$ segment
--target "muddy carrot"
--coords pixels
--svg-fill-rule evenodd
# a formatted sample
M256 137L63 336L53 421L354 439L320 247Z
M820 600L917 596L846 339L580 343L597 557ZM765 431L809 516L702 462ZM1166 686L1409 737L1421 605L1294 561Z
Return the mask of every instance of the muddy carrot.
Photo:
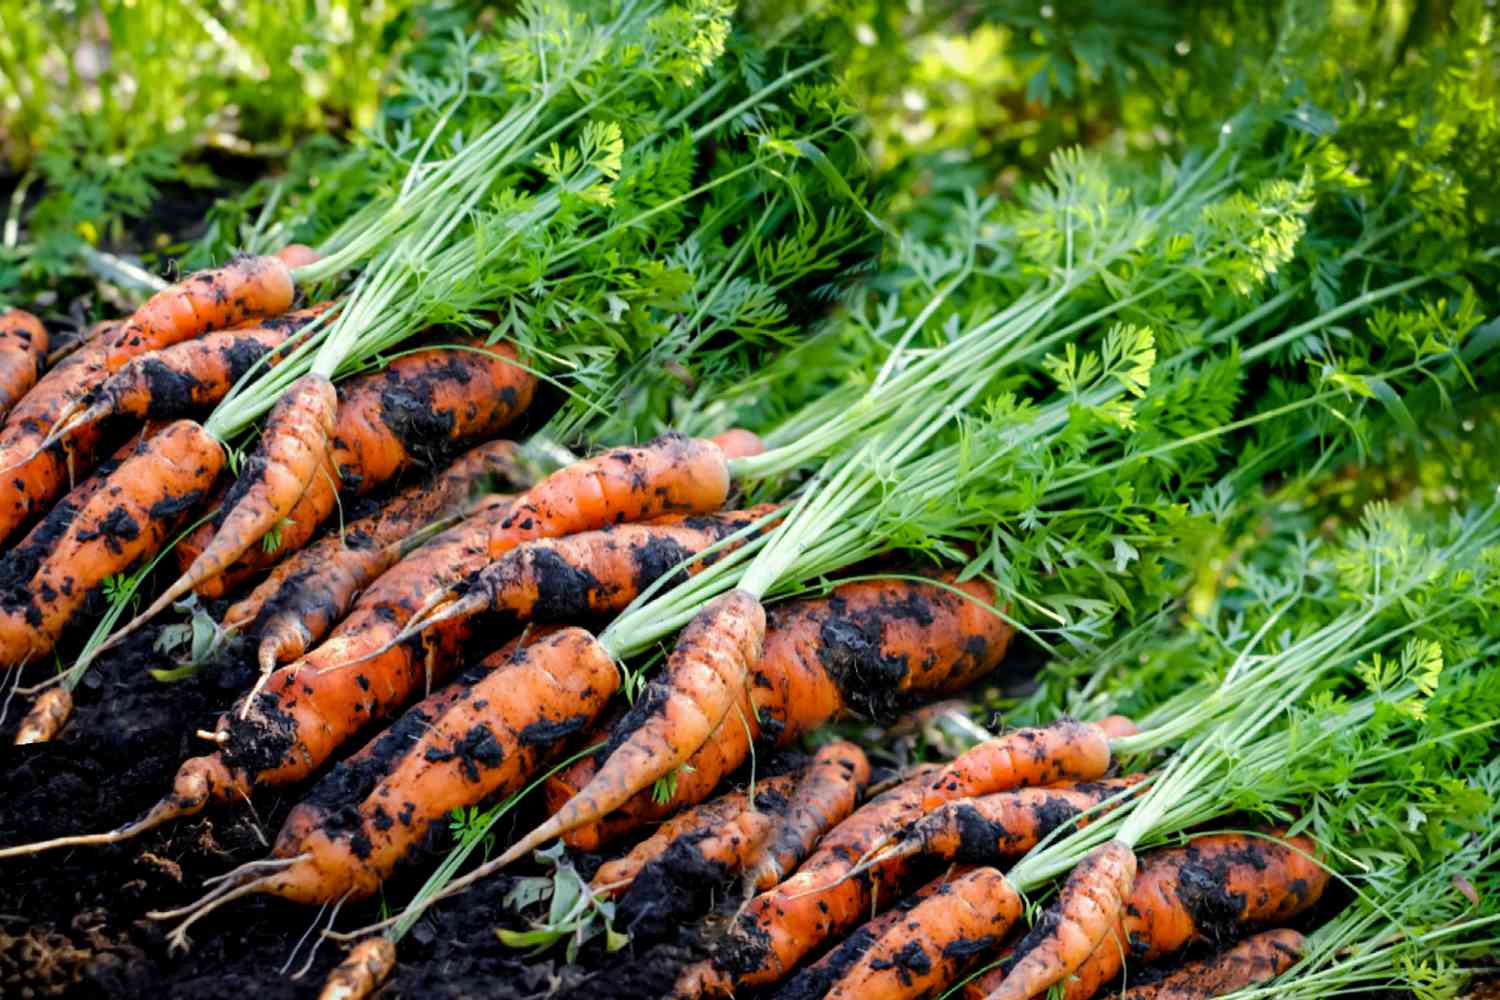
M14 741L15 745L31 745L53 740L71 713L73 704L71 692L60 684L50 688L40 694L18 727Z
M1214 956L1187 963L1156 983L1127 990L1120 1000L1205 1000L1230 994L1240 989L1271 981L1295 963L1306 950L1307 942L1303 935L1291 929L1279 929L1260 933Z
M980 867L948 881L882 934L865 953L826 993L829 1000L901 1000L934 993L951 984L976 957L996 947L1023 911L1020 896L996 868Z
M0 418L4 417L36 384L44 371L50 342L46 329L36 317L20 309L11 309L0 314Z
M1068 780L1090 781L1103 778L1111 763L1108 736L1098 727L1068 719L1062 719L1043 727L1019 729L979 744L954 759L934 777L923 806L930 812L950 800L989 794L1026 786L1040 786Z
M396 963L396 949L393 941L385 937L374 937L361 942L354 946L347 957L329 976L319 994L318 1000L361 1000L374 992L390 974Z
M857 745L844 741L836 741L820 748L815 755L807 774L796 790L791 804L747 871L746 883L759 893L768 890L792 872L813 849L818 840L853 811L869 779L870 765L867 757Z

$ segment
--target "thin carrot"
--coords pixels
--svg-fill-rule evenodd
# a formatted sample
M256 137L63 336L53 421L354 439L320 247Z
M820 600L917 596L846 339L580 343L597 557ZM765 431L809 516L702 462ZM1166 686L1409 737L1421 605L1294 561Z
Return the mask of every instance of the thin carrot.
M1260 933L1218 954L1185 964L1156 983L1127 990L1120 1000L1207 1000L1273 980L1297 961L1306 950L1306 938L1294 930L1278 929Z
M747 871L746 884L759 892L768 890L792 872L813 849L818 840L853 811L870 777L870 764L862 748L846 741L836 741L819 748L805 777L798 785L791 804Z
M19 725L14 740L15 745L31 745L52 740L71 714L73 703L71 692L60 684L41 692Z
M725 721L732 708L744 700L750 672L760 658L766 625L765 614L758 598L736 588L708 603L683 630L667 662L664 678L653 680L620 725L618 743L612 742L595 777L558 811L505 851L493 864L496 869L526 855L541 844L572 829L598 820L687 761Z
M11 309L0 314L0 419L36 385L45 368L50 342L46 329L36 317L20 309Z
M188 570L162 593L156 601L111 639L113 644L181 597L200 581L215 577L290 513L312 475L327 454L327 441L334 424L336 394L331 382L318 376L306 374L295 383L272 411L256 451L212 522L214 529L213 541L203 549Z
M318 1000L358 1000L373 993L389 975L396 963L396 951L394 942L386 937L374 937L356 944L345 959L329 976L319 994Z
M881 579L851 582L837 587L826 597L783 602L768 609L765 650L752 675L750 706L742 725L725 726L679 770L674 793L663 803L649 793L638 795L610 818L610 834L619 834L706 799L718 784L746 761L756 740L784 747L829 720L846 713L877 720L892 717L914 701L960 688L993 669L1003 658L1012 633L1005 621L987 608L995 595L988 584L976 578L958 583L955 573L935 573L932 582L906 579ZM559 808L558 792L565 787L582 788L599 761L586 757L546 787L549 810ZM574 848L593 849L605 839L603 827L593 826L575 829L565 840Z
M672 844L680 841L695 842L734 822L746 811L782 811L769 809L768 798L779 797L784 799L792 794L801 775L796 773L760 780L755 787L757 801L752 805L748 789L732 791L677 815L661 825L653 834L636 845L625 856L601 864L591 881L591 889L600 896L618 896L623 894L646 865L662 856Z
M6 569L37 563L35 572L21 585L8 587L0 597L0 663L17 664L49 651L89 596L111 576L128 568L138 559L158 551L180 516L204 496L223 465L223 449L193 421L179 421L143 443L102 481L55 537L36 540L46 553L24 553Z
M864 954L827 992L828 1000L899 1000L935 993L953 982L975 958L996 946L1022 913L1022 900L1000 871L991 867L980 867L950 880L921 902L879 937Z
M1111 760L1108 738L1100 727L1064 718L1043 727L1019 729L976 745L945 766L933 779L924 803L926 811L935 810L945 802L1029 786L1043 786L1066 780L1092 781L1101 778L1107 773Z
M226 612L222 625L232 629L247 628L259 638L258 659L263 672L301 656L349 610L358 594L400 558L406 539L466 502L479 485L494 481L523 486L523 474L515 460L515 445L508 441L492 441L467 452L431 481L407 488L374 513L350 523L343 531L334 531L280 563L260 585Z
M753 457L764 453L766 449L763 441L754 433L741 428L732 428L710 439L728 459Z
M242 256L217 269L200 271L155 294L101 341L104 367L113 373L135 356L193 338L210 331L229 328L243 322L282 314L291 306L296 293L290 266L277 256Z
M1104 940L1118 919L1137 873L1137 860L1130 847L1113 839L1092 850L1070 873L1055 901L1016 949L1017 959L998 987L989 994L988 1000L1028 1000L1069 977Z

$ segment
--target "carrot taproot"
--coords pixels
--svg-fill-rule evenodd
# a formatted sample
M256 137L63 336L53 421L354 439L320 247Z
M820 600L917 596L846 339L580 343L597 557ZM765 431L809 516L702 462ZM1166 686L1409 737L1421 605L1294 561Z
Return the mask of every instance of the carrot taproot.
M1066 878L1057 898L1016 949L1017 958L1007 974L987 1000L1028 1000L1070 976L1104 940L1117 921L1137 875L1137 859L1132 849L1121 841L1111 840L1091 850Z
M919 814L926 781L934 768L924 764L901 784L872 799L828 833L794 875L749 902L734 920L712 957L683 971L674 989L673 997L727 996L733 991L778 982L820 944L859 925L869 914L871 906L888 906L897 900L908 871L897 864L854 878L845 877L873 843L906 825Z
M352 377L339 385L337 412L327 448L295 503L276 525L272 537L247 549L222 572L198 581L193 589L203 597L219 598L270 568L287 555L301 550L337 508L340 490L354 496L366 496L417 465L443 461L459 442L493 437L529 406L537 380L517 363L516 350L509 344L486 345L481 338L457 337L453 347L432 348L401 356L379 371ZM207 523L175 550L184 574L215 537L215 526Z
M948 881L882 934L856 963L837 980L827 993L828 1000L898 1000L936 993L956 980L975 958L1000 944L1003 937L1023 912L1021 897L999 870L985 865Z
M804 779L798 785L791 804L748 868L745 883L759 893L770 889L793 871L811 851L819 839L853 811L870 777L870 763L862 749L847 741L836 741L819 748Z
M774 1000L823 1000L829 989L860 961L886 932L907 918L913 909L943 888L951 879L967 874L968 866L957 867L925 883L881 914L869 920L841 940L816 961L797 970L774 994Z
M244 255L219 268L199 271L155 294L101 341L104 368L114 372L135 356L193 338L207 332L281 314L291 307L296 291L289 264L279 257Z
M757 810L779 812L768 799L785 798L792 794L801 776L797 772L758 781L755 786L756 801L752 804L748 790L735 790L678 814L662 824L652 835L641 841L623 856L606 862L599 867L590 883L591 889L598 896L620 896L627 890L639 872L649 863L663 856L671 845L680 841L691 842L705 837L735 821L743 812Z
M933 811L945 802L1029 786L1042 786L1068 780L1090 781L1101 778L1107 773L1111 760L1108 737L1101 727L1065 718L1040 727L1018 729L979 744L954 759L934 777L924 803L925 810Z
M1273 980L1297 961L1306 950L1307 942L1303 935L1291 929L1276 929L1255 935L1227 950L1212 956L1187 963L1155 983L1127 990L1120 1000L1209 1000Z
M597 821L686 762L726 720L732 709L743 700L751 671L761 655L766 623L765 612L757 597L736 588L707 603L683 630L667 662L663 677L652 680L618 729L619 742L612 741L595 777L568 802L534 830L516 842L493 863L498 869L573 828Z
M609 833L614 836L706 799L720 782L745 762L755 741L785 746L829 720L848 713L878 720L896 715L913 701L961 688L994 668L1003 659L1012 631L1005 621L987 608L995 592L982 580L958 581L954 572L939 572L928 582L906 579L879 579L842 584L824 597L783 602L768 609L765 649L752 675L745 725L724 726L680 769L674 793L663 802L648 794L638 795L610 818ZM549 810L559 808L561 790L581 788L598 765L597 754L571 766L545 789ZM604 840L605 829L598 825L577 828L564 839L575 848L593 850Z
M1065 984L1064 1000L1087 1000L1120 974L1126 963L1146 964L1175 953L1197 939L1230 940L1248 927L1282 924L1318 902L1330 876L1316 860L1314 843L1307 837L1284 838L1278 830L1265 836L1235 834L1198 836L1182 847L1153 849L1142 857L1138 874L1114 927ZM967 1000L981 1000L996 990L1008 971L1000 967L965 987Z
M42 692L19 725L14 740L14 745L32 745L53 740L70 715L73 707L73 700L70 690L58 684Z
M336 396L331 381L310 373L293 384L272 411L257 449L211 523L215 535L187 570L143 612L114 636L115 643L193 588L196 583L218 575L276 525L291 511L327 453L327 440L334 423Z
M264 672L297 658L344 616L359 593L400 558L405 540L447 513L457 510L481 484L525 485L513 442L496 440L467 451L431 481L408 487L373 513L349 524L344 530L332 532L278 564L253 591L228 609L221 625L231 629L247 628L259 637L258 660Z
M381 936L368 939L355 945L343 961L331 973L319 993L318 1000L361 1000L374 992L389 975L396 963L396 945L390 938Z
M45 368L50 342L46 329L36 317L25 311L12 308L0 314L0 419L37 384Z
M98 485L55 537L37 540L46 553L23 553L13 562L8 558L4 592L0 594L0 663L17 664L49 651L88 598L109 577L159 550L180 517L203 497L221 469L224 450L193 421L178 421L142 443ZM34 559L37 569L24 582L9 579L18 562L28 569Z

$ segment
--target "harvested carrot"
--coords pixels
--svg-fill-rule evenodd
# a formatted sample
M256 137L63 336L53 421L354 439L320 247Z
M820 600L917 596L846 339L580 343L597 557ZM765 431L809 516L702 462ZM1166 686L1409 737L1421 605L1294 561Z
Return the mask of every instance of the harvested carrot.
M215 577L279 523L295 506L313 473L326 456L327 440L334 423L336 394L329 380L309 373L295 382L273 409L254 455L213 519L214 540L204 548L185 573L169 586L153 604L115 635L115 642L187 593L197 582Z
M396 963L396 950L394 942L386 937L374 937L361 942L354 946L343 962L330 974L318 996L318 1000L361 1000L375 991L389 975Z
M748 790L733 791L681 813L664 823L649 837L639 843L624 856L604 863L596 872L590 887L597 895L618 896L624 893L647 864L661 857L676 842L694 843L735 822L746 811L782 812L801 775L793 773L759 781L755 786L756 800L752 806ZM778 798L782 800L776 808Z
M1114 839L1092 850L1070 873L1057 898L1016 949L1017 959L997 988L989 994L989 1000L1026 1000L1042 993L1074 972L1106 937L1118 920L1137 874L1135 853L1125 844Z
M289 265L275 256L242 256L217 269L200 271L153 295L127 319L101 341L104 368L113 372L138 355L245 322L282 314L291 306L296 293Z
M929 812L948 801L995 793L1020 787L1048 785L1067 780L1091 781L1102 778L1108 770L1111 760L1108 738L1100 727L1064 718L1043 727L1019 729L975 746L945 766L934 778L923 806Z
M819 748L806 776L798 786L791 804L747 871L746 883L758 892L766 891L789 875L813 849L818 840L853 811L870 777L870 764L862 749L848 741L836 741Z
M1066 983L1065 1000L1086 1000L1119 976L1126 963L1146 964L1177 952L1196 939L1224 940L1236 937L1247 927L1282 924L1318 902L1330 876L1313 856L1315 844L1305 836L1283 840L1229 833L1195 838L1183 847L1157 849L1146 854L1121 914L1114 927ZM980 1000L998 988L1007 971L1001 967L965 987L967 1000Z
M953 879L966 873L968 869L961 866L928 882L899 901L888 910L857 928L815 962L800 969L777 990L774 1000L823 1000L830 988L861 960L887 931L906 919L913 909L939 891Z
M38 696L31 709L20 723L14 741L15 745L30 745L50 741L55 737L71 714L73 703L71 692L67 688L57 685L46 690Z
M20 309L11 309L0 314L0 419L36 385L44 371L50 343L46 329L36 317Z
M467 452L431 481L407 488L370 515L350 523L343 531L334 531L280 563L248 596L229 608L222 623L227 628L248 628L259 637L259 661L263 672L299 657L345 615L359 593L400 558L405 539L464 504L479 485L494 481L523 486L523 474L515 460L515 445L508 441L493 441Z
M157 552L182 515L204 497L223 464L223 451L217 443L193 421L178 421L140 445L103 480L53 537L36 539L36 552L14 553L8 558L0 595L0 663L17 664L49 651L87 599L109 577L130 567L136 560ZM19 579L34 562L37 567L27 580Z
M54 338L46 360L48 367L55 365L64 358L90 343L96 342L119 326L125 320L121 319L98 321L85 329L79 328L70 335Z
M1243 988L1270 982L1295 963L1306 950L1307 942L1303 935L1291 929L1278 929L1260 933L1217 955L1187 963L1158 982L1126 991L1121 1000L1208 1000L1229 994Z
M765 445L758 435L742 428L732 428L710 439L728 459L753 457L765 453Z
M760 658L766 625L765 614L758 598L737 588L707 603L682 632L667 662L664 677L652 681L616 730L621 741L612 740L597 774L571 800L530 833L509 847L494 864L497 868L526 855L540 845L574 828L597 821L683 764L722 726L733 708L744 700L751 670Z
M310 265L322 259L320 254L312 248L303 244L290 244L273 254L290 268L295 269Z
M338 387L339 403L329 445L296 502L276 525L272 545L267 541L249 548L221 573L198 581L193 589L202 596L217 599L267 570L289 554L302 550L337 508L340 490L356 496L369 494L417 465L445 459L458 442L492 437L521 414L532 398L536 379L515 363L516 351L508 344L487 346L477 338L459 337L459 347L423 350L395 359L383 370L351 378ZM215 536L215 525L206 524L175 550L184 573Z
M982 866L949 881L914 907L904 918L885 931L827 993L828 1000L901 1000L936 993L956 980L975 958L999 945L1004 935L1022 914L1022 899L998 869Z
M906 825L919 814L930 766L918 768L908 780L868 802L823 838L814 854L788 879L750 901L734 921L712 959L685 969L674 990L673 997L726 996L734 991L779 981L821 944L852 929L869 917L871 905L886 906L898 900L907 871L895 865L853 878L845 877L859 859L877 840Z

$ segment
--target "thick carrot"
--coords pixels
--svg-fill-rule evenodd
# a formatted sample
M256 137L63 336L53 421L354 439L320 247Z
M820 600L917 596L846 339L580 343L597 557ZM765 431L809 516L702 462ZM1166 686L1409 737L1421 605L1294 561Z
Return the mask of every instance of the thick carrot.
M1330 876L1313 856L1315 844L1306 837L1279 839L1234 834L1196 837L1183 847L1152 850L1141 859L1140 870L1116 925L1065 984L1065 1000L1086 1000L1119 976L1126 963L1147 964L1179 951L1196 939L1231 940L1248 927L1283 923L1317 903ZM980 1000L994 991L1005 978L1006 970L1000 967L965 987L967 1000Z
M981 867L950 880L883 933L864 954L827 992L828 1000L899 1000L937 993L956 980L975 958L999 945L1003 937L1023 912L1020 896L996 868Z
M764 610L756 596L736 588L708 603L683 630L666 664L664 676L651 682L621 723L618 743L612 741L595 777L558 811L503 853L494 864L499 868L573 828L595 822L683 764L723 725L740 721L726 719L732 708L744 700L749 674L761 655L766 623Z
M725 996L734 991L779 981L820 944L857 926L869 916L871 905L885 906L897 901L907 871L896 865L852 878L845 877L872 844L902 828L919 814L926 780L933 769L923 766L905 782L871 800L823 838L814 854L788 879L750 901L734 921L712 959L685 970L674 991L674 997Z
M784 602L769 608L765 649L752 677L747 725L724 726L680 771L673 796L661 803L649 794L638 795L609 820L610 834L618 834L706 799L718 784L747 760L753 741L785 746L832 718L847 713L878 720L892 717L914 701L963 687L994 668L1004 656L1012 629L984 605L995 598L990 586L977 578L959 583L953 573L940 573L932 584L903 579L860 581L837 586L827 597ZM579 761L546 787L549 810L559 808L561 790L582 788L598 764L597 756ZM565 839L575 848L594 849L604 838L603 826L577 828Z
M1125 844L1114 839L1092 850L1071 872L1055 900L1016 949L1017 960L987 1000L1028 1000L1069 977L1088 957L1116 925L1137 874L1135 853Z
M217 269L200 271L155 294L101 341L104 367L114 372L135 356L193 338L210 331L229 328L243 322L282 314L293 304L295 289L289 265L277 256L242 256Z
M870 764L862 749L848 741L836 741L819 748L805 778L799 783L790 806L747 870L746 883L759 893L768 890L792 872L813 849L818 840L853 811L869 780Z
M374 513L350 523L343 531L334 531L280 563L261 584L227 611L222 624L227 628L247 628L259 637L259 661L263 671L298 658L348 611L358 594L400 558L407 538L468 501L476 487L494 481L516 486L523 485L523 475L515 459L515 445L508 441L493 441L468 451L434 479L403 490Z
M46 329L36 317L20 309L11 309L0 314L0 419L36 385L45 368L50 342Z
M272 411L256 450L212 521L214 537L181 576L161 594L154 603L116 635L116 640L151 618L203 580L214 578L290 513L327 453L327 440L334 423L336 396L331 381L310 373L293 384Z
M493 437L529 406L536 379L515 363L516 351L508 344L486 346L480 338L458 337L459 347L423 350L395 359L385 369L346 380L338 386L339 402L329 446L301 494L276 527L273 544L253 545L221 573L199 581L193 589L204 597L219 598L305 546L337 508L340 491L359 497L371 493L417 465L445 459L458 442ZM184 572L215 537L215 525L207 524L175 550Z
M800 969L777 990L774 1000L822 1000L830 988L861 960L884 934L906 918L914 908L937 893L953 879L966 873L967 869L960 867L928 882L898 902L890 909L857 928L815 962Z
M48 651L91 594L109 577L158 550L182 515L204 496L223 464L223 449L193 421L179 421L143 443L104 479L50 543L33 574L20 587L9 587L0 598L0 663L15 664ZM34 556L23 554L27 567ZM7 571L16 565L7 559Z
M923 807L929 811L935 810L945 802L1030 786L1042 786L1068 780L1092 781L1101 778L1107 773L1111 760L1108 738L1100 727L1064 718L1043 727L1019 729L976 745L942 768L932 781Z
M1271 981L1295 963L1306 950L1307 942L1303 935L1291 929L1278 929L1260 933L1219 954L1185 964L1156 983L1127 990L1120 1000L1208 1000L1229 994L1243 988Z
M784 800L793 793L801 775L793 773L759 781L755 786L756 800L752 806L748 790L736 790L681 813L664 823L649 837L641 841L624 856L604 863L596 872L591 882L591 889L600 896L618 896L624 893L644 867L662 856L675 842L695 843L736 821L746 811L782 812L787 804Z

